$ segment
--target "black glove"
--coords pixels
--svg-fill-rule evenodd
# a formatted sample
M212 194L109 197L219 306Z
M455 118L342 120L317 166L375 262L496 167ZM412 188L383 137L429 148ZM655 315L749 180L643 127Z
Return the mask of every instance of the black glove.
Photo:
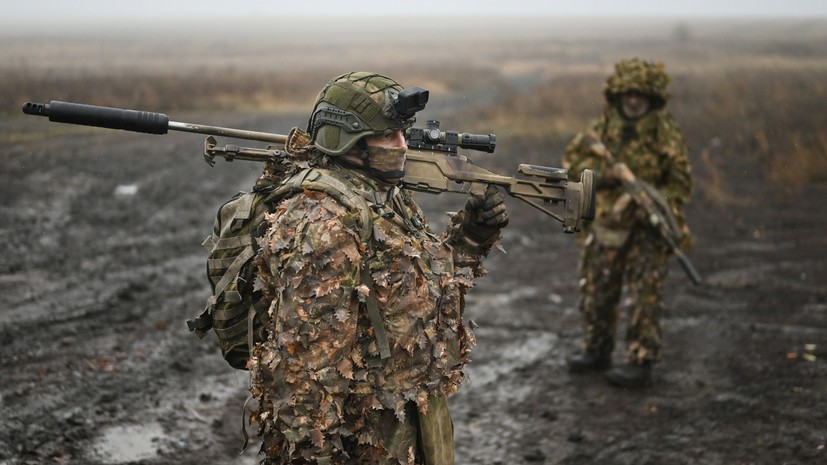
M501 229L507 225L509 220L503 195L494 186L489 185L482 197L470 195L464 208L462 226L464 235L477 244L484 244L495 239Z

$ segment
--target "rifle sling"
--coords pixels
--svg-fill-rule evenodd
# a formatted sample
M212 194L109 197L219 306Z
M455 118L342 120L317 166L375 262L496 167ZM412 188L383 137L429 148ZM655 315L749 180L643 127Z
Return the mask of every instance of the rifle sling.
M390 350L386 332L383 325L376 298L376 294L370 274L370 272L367 266L363 266L361 272L361 278L362 284L368 287L369 293L366 299L366 304L368 315L376 337L381 359L386 359L390 357Z

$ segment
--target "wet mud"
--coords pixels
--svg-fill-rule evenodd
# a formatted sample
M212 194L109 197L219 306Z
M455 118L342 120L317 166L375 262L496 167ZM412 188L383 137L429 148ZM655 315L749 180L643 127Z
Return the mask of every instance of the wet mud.
M599 375L570 375L564 358L578 347L581 334L576 283L577 249L574 236L563 234L558 223L512 201L512 220L503 238L504 253L495 250L487 262L488 273L468 295L467 317L477 324L478 343L464 388L452 400L458 464L654 464L814 464L827 462L827 220L823 204L827 191L823 186L782 193L739 173L746 167L730 163L732 196L751 200L731 205L715 203L703 196L704 171L696 172L699 188L687 213L697 244L690 256L706 283L694 287L674 262L666 284L665 345L654 387L632 392L608 386ZM149 136L97 130L2 147L0 226L0 409L0 464L253 464L259 444L249 426L250 443L243 454L242 418L249 380L222 360L212 339L201 341L187 331L184 321L200 313L209 291L201 242L210 230L216 206L239 190L250 188L259 167L242 161L209 168L200 158L201 137L194 135ZM445 211L462 207L463 197L418 195L433 223L439 225ZM240 117L223 125L271 131L273 121ZM290 128L291 117L286 115L275 127Z

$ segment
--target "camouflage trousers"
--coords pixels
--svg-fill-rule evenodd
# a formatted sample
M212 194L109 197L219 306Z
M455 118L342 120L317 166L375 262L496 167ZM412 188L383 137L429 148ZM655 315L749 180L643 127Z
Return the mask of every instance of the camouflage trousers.
M586 350L605 355L611 354L614 348L618 322L621 314L619 308L620 300L625 286L626 300L623 305L629 312L626 330L626 357L628 362L639 363L646 361L655 362L659 361L662 336L661 324L663 283L667 275L669 251L660 240L644 230L633 230L627 240L619 248L598 243L593 234L588 235L581 253L579 286L581 294L580 306L585 334L584 346Z

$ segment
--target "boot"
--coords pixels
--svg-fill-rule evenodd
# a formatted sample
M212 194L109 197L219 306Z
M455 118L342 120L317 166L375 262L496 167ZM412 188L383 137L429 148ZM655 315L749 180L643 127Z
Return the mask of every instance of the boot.
M569 358L567 361L570 373L584 373L594 371L601 371L610 368L612 364L611 354L604 354L593 351L588 350L578 353Z
M652 364L647 360L642 363L629 363L623 366L615 368L605 374L608 383L612 385L618 387L635 389L648 386L653 383Z

